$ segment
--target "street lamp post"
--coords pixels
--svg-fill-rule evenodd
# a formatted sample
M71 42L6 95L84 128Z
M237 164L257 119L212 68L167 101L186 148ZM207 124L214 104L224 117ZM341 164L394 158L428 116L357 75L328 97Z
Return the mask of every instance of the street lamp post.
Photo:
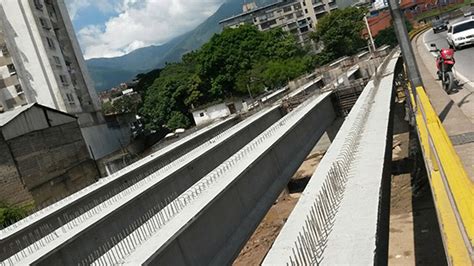
M393 21L393 25L401 50L407 70L409 81L411 85L413 92L416 98L416 88L423 85L420 73L418 69L416 61L408 34L408 33L399 4L399 0L388 0L390 10Z
M367 14L366 16L365 14L364 19L367 29L369 37L370 43L372 50L373 54L376 50L376 49L372 34L369 23L368 24Z

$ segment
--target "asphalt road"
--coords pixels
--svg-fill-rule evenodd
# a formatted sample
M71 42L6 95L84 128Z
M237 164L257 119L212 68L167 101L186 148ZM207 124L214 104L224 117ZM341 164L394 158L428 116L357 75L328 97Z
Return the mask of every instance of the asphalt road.
M456 62L455 67L455 73L458 77L462 79L462 77L467 78L470 82L474 82L474 46L471 45L455 52L455 58ZM449 47L447 43L446 36L447 31L441 32L435 35L432 30L429 30L424 34L423 39L424 43L427 44L426 50L431 43L435 43L438 48L445 48ZM466 18L460 18L449 22L452 24L463 20ZM434 60L432 64L435 64Z

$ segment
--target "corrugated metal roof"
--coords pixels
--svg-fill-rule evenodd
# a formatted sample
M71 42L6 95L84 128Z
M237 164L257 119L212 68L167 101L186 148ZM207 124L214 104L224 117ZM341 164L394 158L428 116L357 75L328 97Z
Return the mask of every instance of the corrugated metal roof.
M0 127L2 127L8 123L23 112L29 109L33 106L34 106L34 103L31 103L17 108L13 110L2 113L0 113Z
M10 122L15 118L24 112L30 109L34 106L44 109L51 112L77 119L77 117L76 116L59 110L46 106L36 103L32 103L25 105L9 111L2 113L0 113L0 127L4 126Z
M1 132L5 140L8 140L31 132L65 124L77 121L77 117L69 114L37 103L32 103L7 112L0 114L0 126Z

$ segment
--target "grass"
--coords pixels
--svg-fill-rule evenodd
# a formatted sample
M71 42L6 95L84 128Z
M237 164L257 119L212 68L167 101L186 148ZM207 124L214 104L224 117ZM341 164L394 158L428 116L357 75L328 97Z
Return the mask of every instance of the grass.
M20 220L25 217L26 217L33 207L33 205L19 206L15 206L8 204L4 202L0 202L0 227L6 227Z

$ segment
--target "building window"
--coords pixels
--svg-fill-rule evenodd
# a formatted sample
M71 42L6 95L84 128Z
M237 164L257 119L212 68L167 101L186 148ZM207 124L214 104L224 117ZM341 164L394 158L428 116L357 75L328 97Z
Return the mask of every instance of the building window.
M18 85L15 85L15 89L17 93L18 94L23 94L23 90L21 85L20 84L16 84Z
M308 9L306 9L304 10L307 15L308 13Z
M39 19L41 25L44 29L49 30L51 29L46 19L41 17Z
M66 96L69 104L71 105L75 105L75 101L73 95L69 93L66 93Z
M42 10L43 9L43 5L41 0L34 0L34 4L35 6L38 10Z
M59 57L55 56L53 56L54 62L56 65L60 67L61 66L61 62Z
M61 81L63 85L68 85L67 79L65 75L59 75Z
M8 70L10 74L10 76L12 76L16 75L16 70L13 64L8 64L10 65L7 65Z
M55 49L55 45L53 40L48 37L46 37L48 45L50 49Z
M5 57L9 56L9 52L7 47L6 44L0 44L0 49L1 55Z

